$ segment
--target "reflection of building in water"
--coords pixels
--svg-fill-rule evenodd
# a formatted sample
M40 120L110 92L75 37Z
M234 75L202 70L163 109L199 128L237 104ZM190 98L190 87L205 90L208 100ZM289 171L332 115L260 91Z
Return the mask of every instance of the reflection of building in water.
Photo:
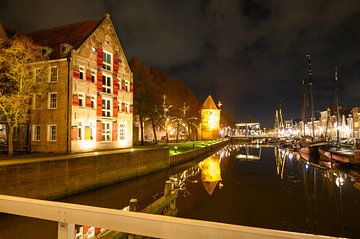
M246 145L246 146L238 148L236 157L237 159L248 160L259 160L261 157L261 147L254 147L250 145Z
M201 179L206 190L209 194L209 195L213 195L212 194L215 189L218 182L222 180L221 176L221 172L219 156L215 155L216 156L211 156L198 164L198 166L201 170Z

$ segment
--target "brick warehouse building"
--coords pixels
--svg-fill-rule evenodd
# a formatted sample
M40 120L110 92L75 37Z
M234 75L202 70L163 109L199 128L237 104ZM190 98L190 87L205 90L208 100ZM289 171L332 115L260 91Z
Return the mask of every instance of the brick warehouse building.
M133 122L133 78L123 50L109 15L105 14L104 18L100 20L94 20L26 33L34 42L42 47L43 53L48 60L44 62L36 63L40 68L35 69L34 75L39 86L33 96L31 116L31 152L77 152L104 149L124 148L132 146Z

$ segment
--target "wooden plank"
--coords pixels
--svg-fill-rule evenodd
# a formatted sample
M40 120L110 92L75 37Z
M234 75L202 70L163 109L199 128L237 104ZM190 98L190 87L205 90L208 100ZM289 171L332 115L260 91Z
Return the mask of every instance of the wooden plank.
M234 225L229 224L212 222L157 215L134 212L130 212L112 209L48 201L17 197L12 196L0 195L0 212L42 219L73 224L88 225L139 235L144 235L159 238L215 238L219 239L236 238L260 239L281 238L333 238L330 237L299 233Z

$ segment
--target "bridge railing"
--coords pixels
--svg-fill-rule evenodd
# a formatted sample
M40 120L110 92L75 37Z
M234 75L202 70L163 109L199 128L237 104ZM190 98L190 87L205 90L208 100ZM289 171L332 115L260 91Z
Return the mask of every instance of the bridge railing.
M17 197L4 195L0 195L0 212L48 220L58 222L58 239L74 239L74 224L97 226L97 227L139 235L143 235L158 238L216 238L220 239L231 238L250 238L248 239L272 238L332 238L330 237L274 230L242 226L220 223L188 219L126 211L82 205Z

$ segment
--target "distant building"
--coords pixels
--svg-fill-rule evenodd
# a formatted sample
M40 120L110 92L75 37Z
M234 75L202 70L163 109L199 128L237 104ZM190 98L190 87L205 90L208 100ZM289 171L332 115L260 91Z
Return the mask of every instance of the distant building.
M31 144L31 150L41 152L73 152L130 147L132 146L133 118L133 77L120 42L109 15L107 13L104 18L99 20L93 20L23 34L30 38L37 44L41 46L44 55L48 60L36 63L37 68L34 73L38 86L34 93L33 97L30 126Z
M203 104L201 108L201 121L199 131L200 129L200 138L203 140L209 140L218 139L220 136L220 111L221 111L217 106L211 96L209 95Z

